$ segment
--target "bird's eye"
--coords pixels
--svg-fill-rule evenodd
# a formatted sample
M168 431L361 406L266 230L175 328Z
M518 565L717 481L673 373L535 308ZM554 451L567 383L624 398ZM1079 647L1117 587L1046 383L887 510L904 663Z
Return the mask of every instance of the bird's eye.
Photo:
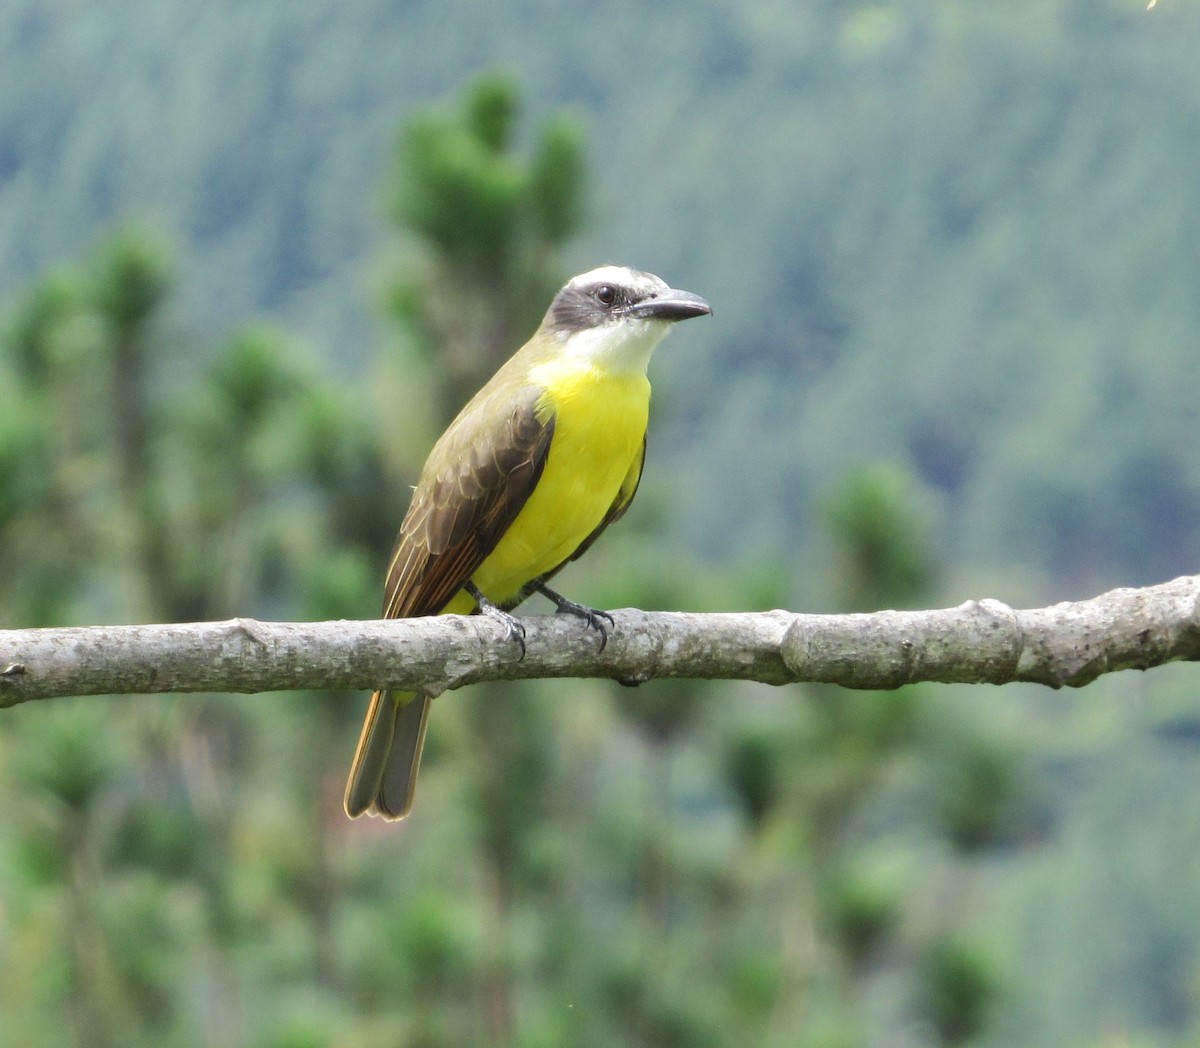
M613 286L605 284L597 287L594 294L596 298L602 305L609 306L613 304L616 300L617 295L616 290Z

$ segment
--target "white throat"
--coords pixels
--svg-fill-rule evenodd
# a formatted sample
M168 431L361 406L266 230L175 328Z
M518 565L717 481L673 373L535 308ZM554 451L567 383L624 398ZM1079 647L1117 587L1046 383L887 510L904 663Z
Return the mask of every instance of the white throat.
M573 332L563 340L563 357L613 374L645 374L653 352L672 327L671 322L660 320L623 318L595 327Z

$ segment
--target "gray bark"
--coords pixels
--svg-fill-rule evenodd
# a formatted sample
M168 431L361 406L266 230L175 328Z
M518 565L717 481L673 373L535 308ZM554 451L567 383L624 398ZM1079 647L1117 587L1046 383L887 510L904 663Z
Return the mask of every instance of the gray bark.
M886 689L920 681L1001 684L1016 681L1079 687L1108 672L1147 668L1178 660L1200 661L1200 575L1141 589L1118 589L1089 600L1018 611L996 600L971 601L952 609L844 615L807 615L784 611L708 614L617 611L607 646L600 652L599 635L577 619L563 616L528 616L525 659L497 624L484 617L444 616L426 619L275 623L247 619L172 625L101 626L0 631L0 707L56 696L131 693L370 689L379 687L448 689L483 680L546 677L607 677L634 684L660 677L751 680L774 684L822 682L863 689Z

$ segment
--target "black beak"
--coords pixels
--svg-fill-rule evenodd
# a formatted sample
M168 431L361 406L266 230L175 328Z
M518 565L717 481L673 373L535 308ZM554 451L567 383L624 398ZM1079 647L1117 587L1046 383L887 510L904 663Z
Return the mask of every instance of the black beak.
M667 289L628 307L623 311L624 315L642 319L658 319L672 322L704 315L711 314L712 310L706 300L690 292L674 289Z

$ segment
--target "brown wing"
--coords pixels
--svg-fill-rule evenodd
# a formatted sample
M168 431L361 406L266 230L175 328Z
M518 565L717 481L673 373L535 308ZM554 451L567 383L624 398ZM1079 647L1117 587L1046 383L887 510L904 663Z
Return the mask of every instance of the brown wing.
M521 510L542 474L554 428L554 419L538 420L536 408L540 390L530 387L507 407L485 400L472 403L449 428L431 452L398 535L386 582L383 615L389 618L436 614L467 583Z

